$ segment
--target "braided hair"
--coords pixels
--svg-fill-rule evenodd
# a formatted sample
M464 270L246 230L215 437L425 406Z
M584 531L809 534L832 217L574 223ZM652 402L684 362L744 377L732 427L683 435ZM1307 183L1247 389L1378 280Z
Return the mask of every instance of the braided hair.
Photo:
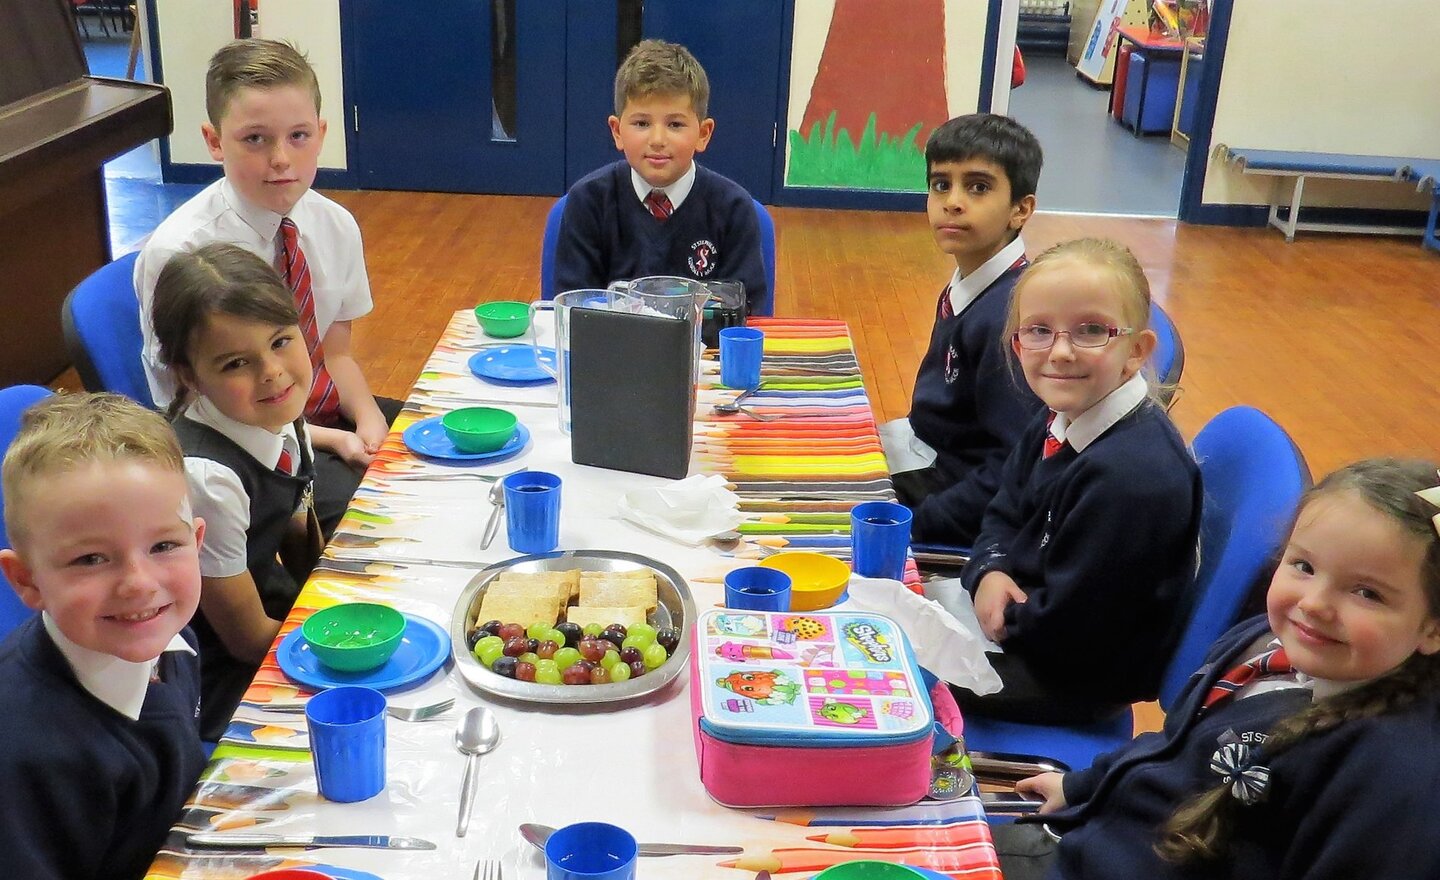
M1343 492L1350 492L1426 546L1419 575L1430 617L1440 619L1440 537L1432 520L1438 510L1415 493L1436 484L1436 465L1430 462L1389 459L1363 460L1331 474L1309 491L1299 505L1300 512L1317 499ZM1415 653L1393 671L1363 685L1317 701L1276 725L1265 745L1266 757L1273 758L1308 738L1329 731L1349 722L1401 712L1426 696L1440 690L1440 655ZM1227 843L1245 808L1230 792L1230 785L1222 783L1182 804L1162 829L1162 838L1154 849L1165 859L1177 863L1216 860L1224 855Z

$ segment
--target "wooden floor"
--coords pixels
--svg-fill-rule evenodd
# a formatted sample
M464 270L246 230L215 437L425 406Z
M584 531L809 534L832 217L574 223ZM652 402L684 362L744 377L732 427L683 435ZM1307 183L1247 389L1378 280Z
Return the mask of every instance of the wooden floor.
M1040 214L1025 230L1031 255L1056 242L1079 236L1111 236L1132 248L1145 267L1155 295L1179 328L1187 352L1181 395L1171 414L1187 438L1224 407L1248 403L1270 414L1289 430L1318 476L1356 458L1385 453L1440 458L1440 258L1411 239L1305 234L1288 246L1276 230L1187 226L1164 220ZM404 397L452 311L492 299L534 299L539 289L539 243L550 198L347 191L327 193L353 211L361 226L376 305L374 313L356 324L356 352L377 393ZM936 296L954 267L935 249L922 214L771 208L777 232L777 314L845 319L849 323L877 410L886 419L906 414L916 368L928 340Z

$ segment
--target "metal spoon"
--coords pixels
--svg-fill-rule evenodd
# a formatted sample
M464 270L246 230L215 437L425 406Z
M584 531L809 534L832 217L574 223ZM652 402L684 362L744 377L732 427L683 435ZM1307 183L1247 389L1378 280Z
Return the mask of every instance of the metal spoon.
M749 389L743 392L731 401L714 404L712 408L717 412L725 414L732 414L742 412L741 403L760 389L758 387L754 389Z
M495 537L499 522L499 518L504 507L504 491L503 478L495 481L487 495L492 506L492 511L486 524L481 543L481 550L488 549Z
M654 857L689 854L702 855L715 855L738 854L744 851L742 847L734 846L710 846L704 845L639 843L638 848L638 855L648 857ZM543 851L547 840L556 831L553 827L532 823L524 823L519 826L520 833L525 840Z
M464 837L467 832L474 796L474 787L479 756L493 750L500 742L500 732L497 721L489 708L484 706L471 707L461 719L455 733L455 743L458 750L467 756L466 764L462 781L458 822L456 831L457 837Z

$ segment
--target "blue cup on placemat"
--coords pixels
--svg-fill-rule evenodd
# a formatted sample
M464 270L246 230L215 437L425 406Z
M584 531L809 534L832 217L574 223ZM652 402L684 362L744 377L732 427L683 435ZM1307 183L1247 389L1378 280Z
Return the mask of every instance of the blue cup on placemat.
M759 387L763 346L763 332L757 329L748 327L726 327L719 332L719 351L722 383L729 388L752 390Z
M638 846L633 835L618 826L597 822L585 822L568 825L555 831L547 840L544 848L547 868L547 880L631 880L635 877Z
M510 548L519 553L542 553L552 551L558 546L559 520L561 501L561 478L552 473L537 471L522 471L503 478L506 511L507 539Z
M382 791L386 783L386 698L378 691L366 687L346 686L322 691L305 703L311 751L320 794L329 801L352 802L366 800Z
M854 572L862 577L903 579L907 551L910 543L911 511L903 505L884 501L873 501L856 505L851 512L852 555Z
M757 566L750 566L732 570L725 577L725 607L742 610L784 612L790 609L792 582L790 576L783 571Z

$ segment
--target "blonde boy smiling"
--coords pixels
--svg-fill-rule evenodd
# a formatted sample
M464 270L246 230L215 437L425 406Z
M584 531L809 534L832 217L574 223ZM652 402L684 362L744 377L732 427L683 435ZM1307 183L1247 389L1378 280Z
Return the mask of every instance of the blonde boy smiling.
M25 605L41 613L17 629L0 647L0 776L0 842L10 876L33 878L140 878L187 798L205 761L198 734L199 667L187 625L197 606L200 590L198 547L205 524L190 514L180 449L163 418L115 394L52 397L29 409L3 467L6 527L15 548L0 551L0 566Z

